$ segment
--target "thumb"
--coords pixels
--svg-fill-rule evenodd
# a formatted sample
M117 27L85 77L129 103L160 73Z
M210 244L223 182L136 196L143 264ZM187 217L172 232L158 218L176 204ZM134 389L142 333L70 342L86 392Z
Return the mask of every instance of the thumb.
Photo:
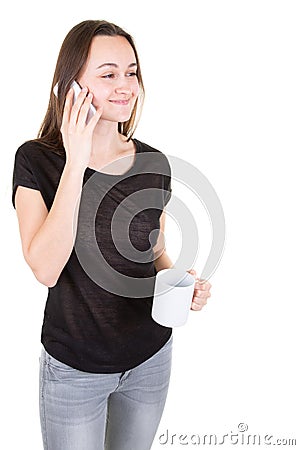
M192 276L196 277L196 271L193 269L188 270L186 271L192 275Z

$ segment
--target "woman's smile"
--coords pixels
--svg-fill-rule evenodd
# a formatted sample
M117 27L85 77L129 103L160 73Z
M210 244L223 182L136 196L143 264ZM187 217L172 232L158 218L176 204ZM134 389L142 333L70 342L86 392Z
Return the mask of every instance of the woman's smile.
M109 100L109 102L115 104L115 105L126 106L130 103L130 100L128 99L126 100Z

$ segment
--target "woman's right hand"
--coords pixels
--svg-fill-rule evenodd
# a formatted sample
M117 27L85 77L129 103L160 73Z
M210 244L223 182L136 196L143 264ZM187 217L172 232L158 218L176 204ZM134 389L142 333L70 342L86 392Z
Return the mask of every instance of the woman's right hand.
M74 92L73 88L70 89L66 97L62 121L61 130L64 146L66 153L66 162L74 166L84 169L88 166L92 149L93 134L95 127L99 120L103 109L102 107L98 107L96 112L86 125L86 121L88 113L93 97L92 93L88 93L88 88L83 88L73 106L73 100Z

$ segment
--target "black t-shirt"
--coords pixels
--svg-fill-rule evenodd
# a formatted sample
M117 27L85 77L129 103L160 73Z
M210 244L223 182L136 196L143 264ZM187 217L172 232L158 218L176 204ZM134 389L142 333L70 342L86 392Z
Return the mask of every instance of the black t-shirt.
M83 371L95 373L108 373L121 372L139 365L157 352L170 338L172 330L158 324L151 318L154 284L156 270L154 265L152 248L157 240L160 216L171 195L171 174L169 162L162 152L134 139L136 153L133 165L123 175L112 175L87 168L84 175L76 239L72 252L55 286L49 288L41 336L41 341L48 353L65 364ZM49 212L53 202L65 163L65 156L50 150L37 141L27 141L16 152L13 180L13 205L16 190L19 185L39 190Z

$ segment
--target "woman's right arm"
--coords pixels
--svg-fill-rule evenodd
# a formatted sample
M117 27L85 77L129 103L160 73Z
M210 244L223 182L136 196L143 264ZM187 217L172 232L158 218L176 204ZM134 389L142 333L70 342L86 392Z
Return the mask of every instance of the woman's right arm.
M15 200L24 257L38 280L50 288L55 285L72 251L76 234L77 219L82 187L84 171L88 165L92 146L92 138L94 129L101 115L101 107L86 126L86 119L88 110L92 100L92 96L86 96L88 90L83 90L72 108L73 89L67 94L61 130L66 152L66 162L52 206L49 213L39 191L20 186L17 188Z

